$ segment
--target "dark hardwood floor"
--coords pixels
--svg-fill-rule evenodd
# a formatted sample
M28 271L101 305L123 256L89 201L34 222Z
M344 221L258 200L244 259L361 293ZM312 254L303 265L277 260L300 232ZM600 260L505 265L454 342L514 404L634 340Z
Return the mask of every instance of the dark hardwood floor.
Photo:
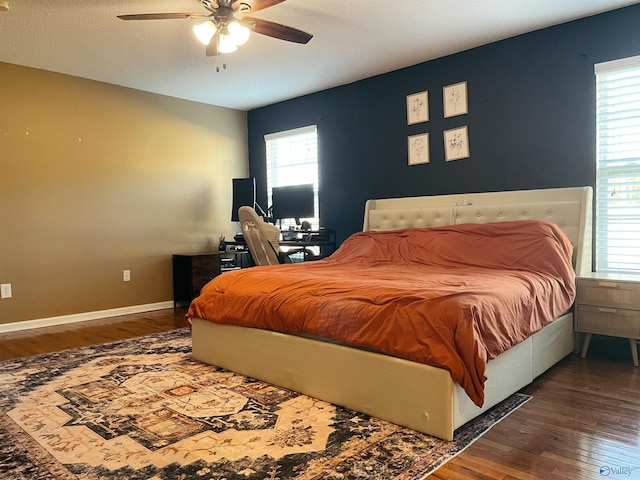
M186 308L162 310L69 324L0 334L0 361L16 358L47 353L94 344L105 343L180 328L186 326L185 320Z
M627 340L594 336L587 360L575 355L569 356L522 391L534 398L494 427L462 453L436 471L430 478L459 480L478 479L524 480L537 479L572 480L612 478L640 479L640 368L633 368ZM0 360L4 360L129 338L184 327L185 309L170 309L67 325L0 334Z

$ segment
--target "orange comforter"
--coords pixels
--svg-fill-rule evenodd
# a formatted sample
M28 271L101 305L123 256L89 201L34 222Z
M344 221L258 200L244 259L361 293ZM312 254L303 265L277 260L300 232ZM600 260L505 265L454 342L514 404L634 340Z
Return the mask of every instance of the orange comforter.
M519 221L484 224L467 224L445 227L357 233L348 238L332 256L315 262L249 268L220 275L206 285L190 307L187 315L222 324L230 324L326 337L351 345L447 369L477 405L483 405L486 361L525 339L565 312L571 305L575 296L574 274L571 262L572 246L562 231L554 224L538 221Z

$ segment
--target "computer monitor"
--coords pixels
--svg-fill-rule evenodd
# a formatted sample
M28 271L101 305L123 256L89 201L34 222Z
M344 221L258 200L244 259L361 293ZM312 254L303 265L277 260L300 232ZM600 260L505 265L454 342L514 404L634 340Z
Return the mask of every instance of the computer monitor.
M312 218L315 216L314 203L314 184L302 184L297 185L277 187L273 187L272 192L272 214L273 218L278 220L290 218L294 218L297 225L300 225L300 218Z
M232 178L233 196L231 217L231 221L239 221L238 214L238 209L242 206L249 206L255 209L256 197L255 178Z

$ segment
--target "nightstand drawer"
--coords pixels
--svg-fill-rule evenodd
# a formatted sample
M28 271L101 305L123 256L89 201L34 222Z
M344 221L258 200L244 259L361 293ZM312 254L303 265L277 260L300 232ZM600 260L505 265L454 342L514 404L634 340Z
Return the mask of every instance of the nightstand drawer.
M623 282L612 280L579 278L577 286L578 290L578 297L581 304L593 305L616 308L636 309L640 309L640 284L633 282Z
M220 273L220 263L218 254L214 254L212 255L202 255L194 257L192 263L193 289L195 295L198 295L202 287Z
M192 268L195 270L202 269L209 270L218 268L220 263L219 258L219 254L203 254L192 257Z
M194 272L193 277L193 290L194 296L199 295L201 289L210 281L218 275L211 272L198 271L200 272Z
M602 307L579 304L577 308L576 323L576 331L628 338L640 338L640 311Z

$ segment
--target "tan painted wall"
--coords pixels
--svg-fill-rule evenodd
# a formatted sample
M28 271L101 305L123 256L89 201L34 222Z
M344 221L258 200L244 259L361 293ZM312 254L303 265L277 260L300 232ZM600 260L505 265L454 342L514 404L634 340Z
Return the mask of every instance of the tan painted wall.
M232 236L238 229L230 220L232 178L246 176L248 169L246 112L191 102L44 71L0 63L0 283L12 283L13 298L0 300L0 324L172 300L171 254L215 250L220 233ZM122 282L123 269L131 269L131 282Z

